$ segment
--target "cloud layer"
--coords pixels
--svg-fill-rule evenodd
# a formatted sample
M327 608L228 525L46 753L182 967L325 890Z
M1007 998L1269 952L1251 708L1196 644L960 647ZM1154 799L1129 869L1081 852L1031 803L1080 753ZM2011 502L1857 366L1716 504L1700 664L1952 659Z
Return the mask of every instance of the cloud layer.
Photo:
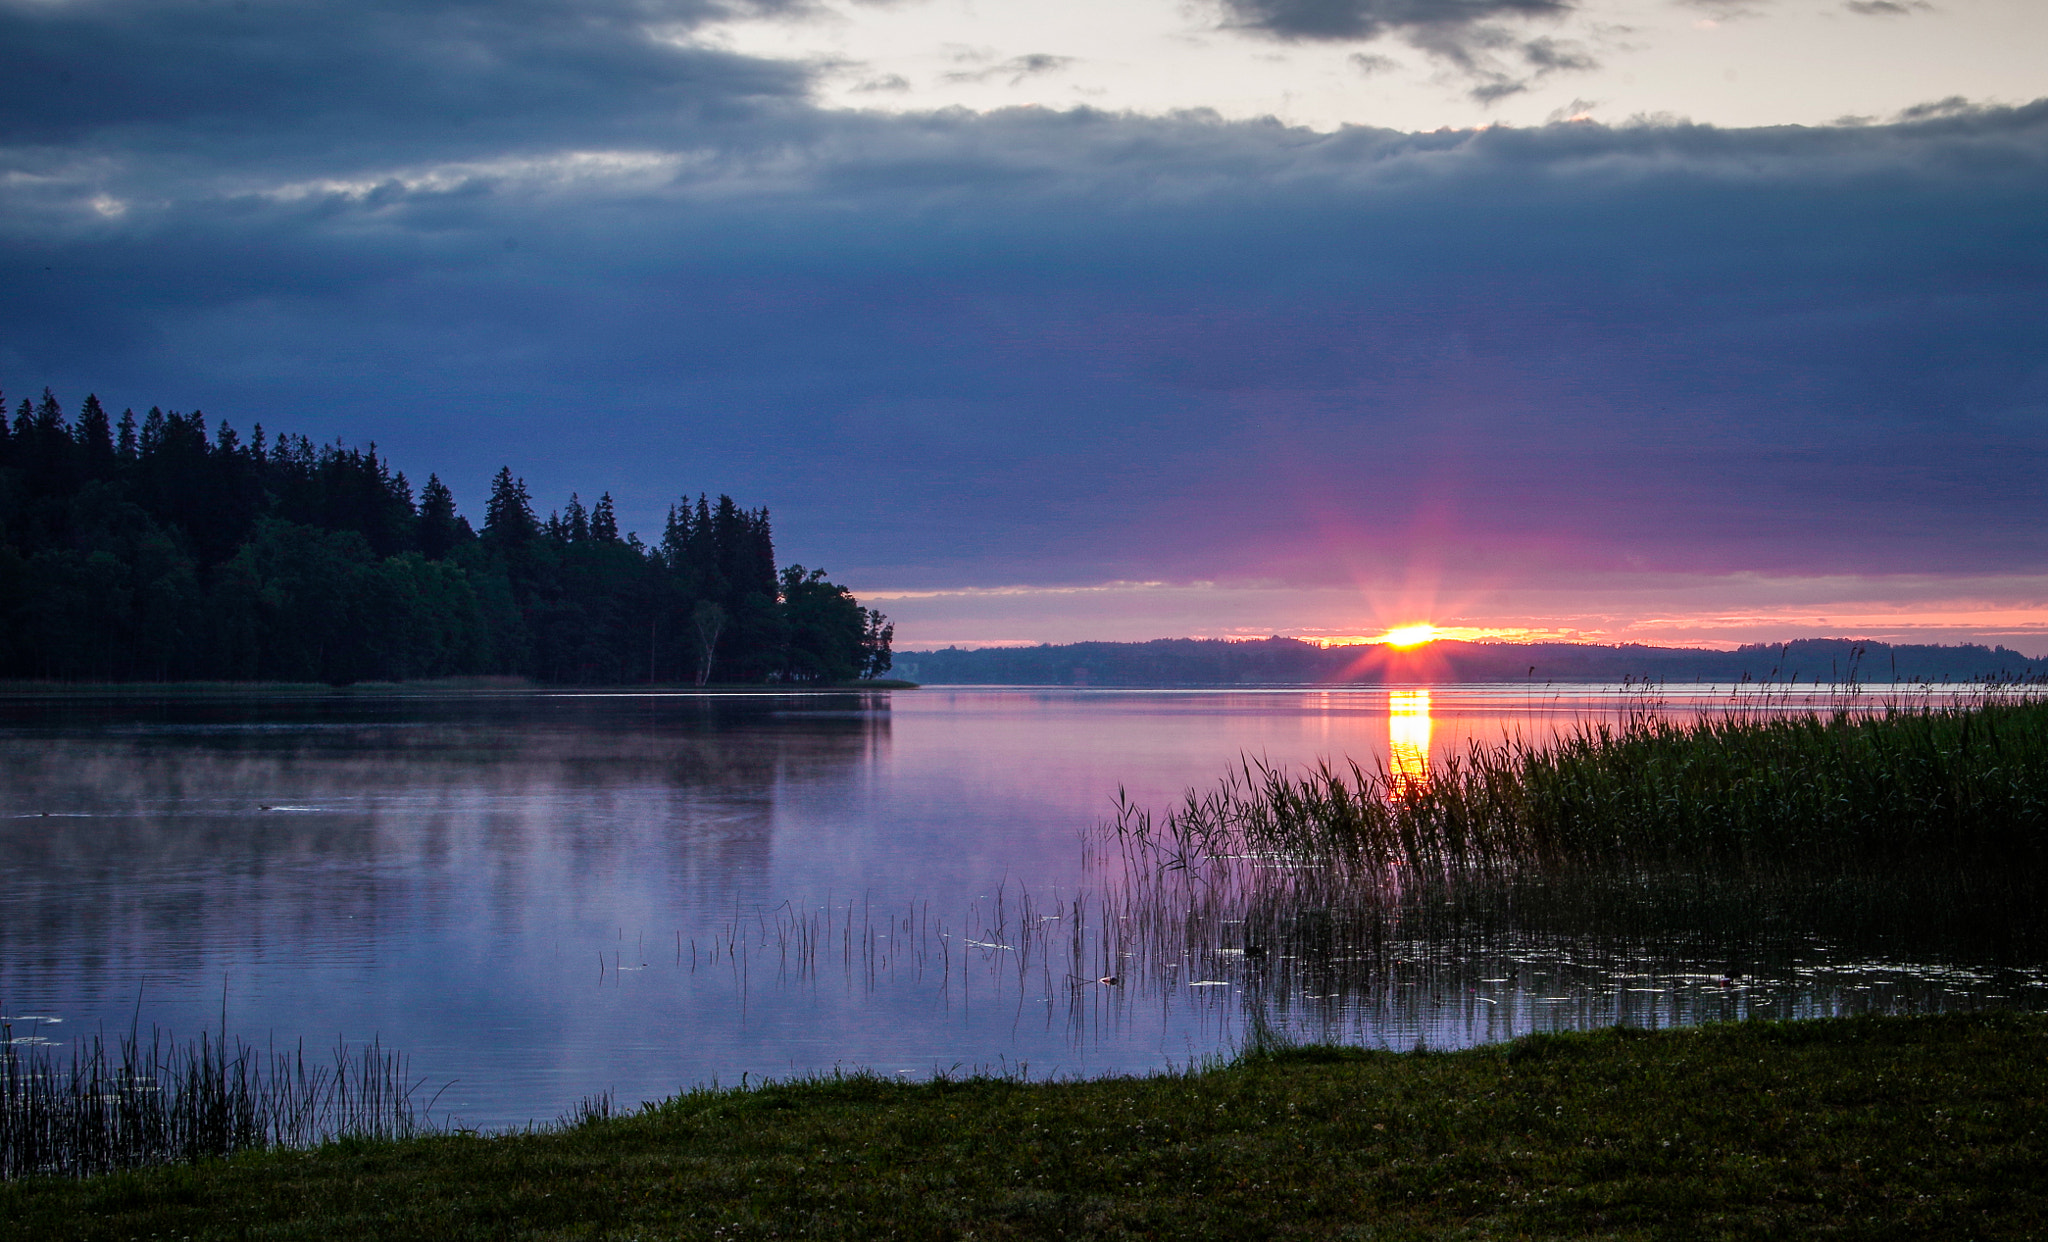
M1493 583L1570 573L2048 573L2048 444L2048 107L1944 110L1888 125L1731 131L1675 123L1409 134L1036 109L889 117L812 108L803 69L692 45L703 5L33 5L0 1L0 44L25 50L0 122L0 375L12 401L48 383L69 398L201 407L235 422L376 440L416 474L438 470L472 511L500 462L528 476L544 504L609 487L643 531L677 492L720 489L775 509L786 551L853 579L906 588L1127 580L1332 585L1418 571Z

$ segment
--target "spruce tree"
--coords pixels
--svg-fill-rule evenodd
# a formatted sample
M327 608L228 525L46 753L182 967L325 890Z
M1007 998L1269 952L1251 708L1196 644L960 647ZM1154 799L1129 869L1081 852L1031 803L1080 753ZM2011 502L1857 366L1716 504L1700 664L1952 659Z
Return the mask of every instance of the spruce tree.
M47 386L35 414L35 423L39 434L52 437L65 433L64 423L61 405Z
M151 455L162 445L166 433L167 421L161 407L152 407L141 425L137 455L145 458Z
M81 450L86 476L90 478L103 479L111 477L116 463L115 447L108 417L97 396L89 393L79 413L75 438Z
M482 538L502 549L524 548L539 532L539 525L532 508L530 496L523 479L514 479L507 467L503 467L494 479L486 510L486 518Z
M603 494L590 516L589 525L589 534L592 539L606 544L617 542L619 537L613 502L608 491Z
M439 561L448 556L467 534L466 526L458 516L452 491L433 474L421 490L417 526L420 551L429 561Z
M685 576L691 568L688 561L691 533L690 509L686 496L680 506L673 505L669 507L659 550L661 559L672 574Z

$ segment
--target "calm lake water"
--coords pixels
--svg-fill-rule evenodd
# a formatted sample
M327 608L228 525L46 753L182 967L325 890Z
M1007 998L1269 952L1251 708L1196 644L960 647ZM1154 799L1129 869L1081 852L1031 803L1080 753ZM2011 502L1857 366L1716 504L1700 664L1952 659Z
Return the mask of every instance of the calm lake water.
M629 1104L699 1083L862 1066L886 1074L1025 1067L1032 1076L1154 1071L1233 1049L1255 1020L1297 1034L1387 1047L1454 1046L1567 1026L2048 1002L2048 971L1995 936L1983 946L1782 926L1731 955L1728 932L1602 935L1598 926L1448 935L1424 925L1356 969L1228 942L1178 943L1133 931L1112 900L1122 882L1114 855L1089 845L1119 793L1162 809L1249 757L1295 766L1326 757L1412 769L1504 732L1535 736L1644 705L1639 691L1513 687L1236 692L932 689L889 694L302 696L0 702L0 1006L17 1038L53 1042L159 1024L182 1036L224 1028L257 1044L381 1040L442 1093L437 1111L484 1128L547 1120L605 1088ZM1727 708L1731 691L1710 686L1649 705L1674 714Z

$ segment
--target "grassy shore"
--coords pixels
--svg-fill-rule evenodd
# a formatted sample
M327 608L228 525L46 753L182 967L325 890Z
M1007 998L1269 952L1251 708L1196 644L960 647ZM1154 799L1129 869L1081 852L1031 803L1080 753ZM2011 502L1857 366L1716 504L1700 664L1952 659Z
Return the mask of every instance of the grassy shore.
M1724 1025L1689 1030L1546 1036L1449 1055L1282 1049L1185 1075L1052 1083L983 1078L913 1085L858 1076L737 1090L699 1090L633 1113L537 1134L341 1143L72 1181L44 1180L0 1186L0 1231L17 1238L310 1238L1167 1237L2028 1238L2048 1235L2048 1017L2009 1014Z

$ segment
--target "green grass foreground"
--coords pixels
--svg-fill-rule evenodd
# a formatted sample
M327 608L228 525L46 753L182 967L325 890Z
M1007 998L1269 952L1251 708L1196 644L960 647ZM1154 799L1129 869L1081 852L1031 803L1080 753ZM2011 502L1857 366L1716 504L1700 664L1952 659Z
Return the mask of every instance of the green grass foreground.
M546 1133L343 1143L72 1181L46 1180L0 1186L0 1227L9 1238L304 1238L1175 1237L2027 1238L2048 1235L2048 1016L1994 1014L1722 1025L1688 1030L1545 1036L1450 1055L1288 1050L1184 1075L1047 1083L982 1078L910 1085L861 1075L740 1090L697 1090L635 1114Z

